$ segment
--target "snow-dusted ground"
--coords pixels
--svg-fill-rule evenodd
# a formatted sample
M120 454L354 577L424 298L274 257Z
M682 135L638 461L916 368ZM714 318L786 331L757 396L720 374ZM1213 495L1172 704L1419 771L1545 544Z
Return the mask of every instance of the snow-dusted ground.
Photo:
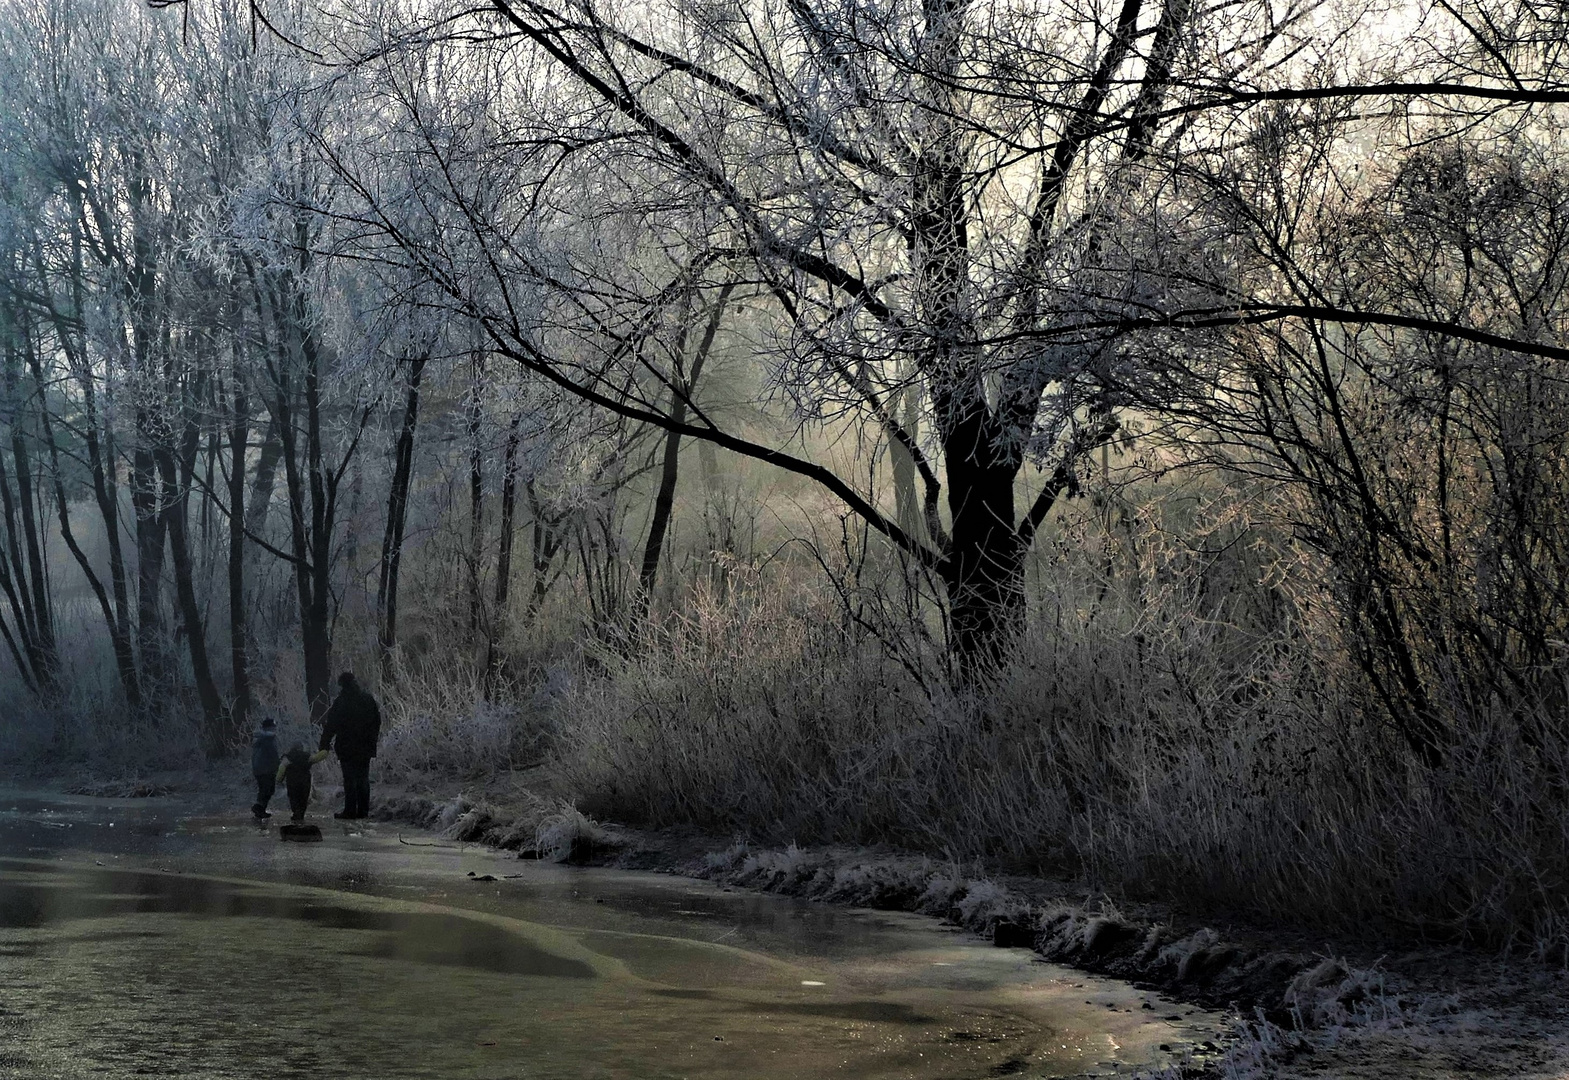
M1222 1066L1222 1076L1239 1080L1266 1077L1294 1080L1329 1077L1347 1080L1442 1080L1453 1077L1480 1080L1563 1080L1569 1076L1569 982L1562 971L1546 971L1529 963L1512 965L1456 952L1448 955L1422 955L1386 962L1392 973L1411 968L1405 976L1386 975L1385 983L1400 983L1405 992L1373 1001L1356 1015L1310 1028L1296 1039L1273 1031L1260 1036L1257 1025L1230 1048Z

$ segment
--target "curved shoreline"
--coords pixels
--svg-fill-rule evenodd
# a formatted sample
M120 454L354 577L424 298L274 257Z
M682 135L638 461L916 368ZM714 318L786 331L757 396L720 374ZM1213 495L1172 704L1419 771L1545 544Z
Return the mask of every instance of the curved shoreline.
M1122 980L1205 1008L1230 1010L1238 1017L1229 1046L1204 1045L1213 1054L1180 1067L1183 1080L1220 1077L1227 1057L1252 1058L1267 1044L1269 1065L1313 1053L1313 1029L1358 1022L1362 1007L1405 1009L1406 1003L1391 993L1381 976L1337 959L1300 950L1273 949L1202 926L1177 926L1142 912L1127 915L1105 900L1072 900L1069 886L1036 878L973 877L919 855L854 848L757 847L690 830L647 830L599 823L578 814L550 851L552 829L562 830L562 812L548 813L542 804L512 812L458 795L446 801L406 793L381 800L372 812L373 820L408 823L455 840L576 864L682 875L736 888L815 901L933 916L1003 947L1027 947L1046 961Z

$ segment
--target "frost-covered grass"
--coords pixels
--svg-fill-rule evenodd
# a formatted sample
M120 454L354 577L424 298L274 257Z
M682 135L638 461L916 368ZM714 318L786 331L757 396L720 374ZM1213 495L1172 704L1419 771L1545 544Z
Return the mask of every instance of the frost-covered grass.
M383 732L378 751L378 766L387 776L408 779L429 776L476 778L498 774L538 761L542 754L538 711L510 694L485 696L477 673L454 665L450 669L429 671L418 678L403 677L378 687L383 716Z
M1443 770L1417 766L1383 726L1368 722L1341 680L1342 667L1307 625L1282 623L1275 634L1242 626L1193 590L1149 580L1138 598L1066 586L1036 607L1017 659L979 696L921 684L846 624L837 601L809 588L757 588L724 604L699 600L638 653L601 658L598 672L580 677L553 708L560 785L596 816L658 825L688 823L783 843L881 843L1004 867L1081 875L1094 887L1136 898L1163 898L1301 926L1456 936L1550 953L1569 941L1569 807L1554 795L1541 748L1523 747L1506 718L1474 717Z
M68 604L56 613L60 670L57 689L45 699L32 692L18 678L9 656L0 655L0 772L23 775L35 772L84 772L103 778L126 779L159 771L191 768L200 763L198 714L193 696L165 695L169 707L156 723L133 724L124 709L114 660L97 615L84 604Z

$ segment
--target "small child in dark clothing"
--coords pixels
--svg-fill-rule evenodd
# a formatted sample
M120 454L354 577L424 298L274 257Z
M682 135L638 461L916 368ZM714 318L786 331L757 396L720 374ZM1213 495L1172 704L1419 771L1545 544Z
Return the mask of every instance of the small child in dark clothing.
M252 808L255 819L262 821L271 816L267 808L276 786L276 772L281 761L277 743L276 722L271 718L264 718L253 736L252 753L252 770L257 788L257 796Z
M299 822L304 819L311 791L311 767L325 759L329 752L324 749L313 754L306 750L302 744L297 742L284 754L276 775L276 780L284 782L292 814L292 821Z

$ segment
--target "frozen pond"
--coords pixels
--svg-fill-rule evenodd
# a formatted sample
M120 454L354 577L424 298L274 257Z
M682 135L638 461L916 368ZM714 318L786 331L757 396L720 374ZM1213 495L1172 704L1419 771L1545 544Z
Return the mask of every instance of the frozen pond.
M323 822L324 843L280 843L277 832L234 819L187 818L175 799L107 800L0 791L0 1077L322 1077L528 1080L725 1078L932 1078L1115 1075L1165 1063L1213 1032L1218 1018L1121 984L1039 962L1025 950L994 948L931 920L732 892L684 878L534 863L475 847L410 847L391 824Z

